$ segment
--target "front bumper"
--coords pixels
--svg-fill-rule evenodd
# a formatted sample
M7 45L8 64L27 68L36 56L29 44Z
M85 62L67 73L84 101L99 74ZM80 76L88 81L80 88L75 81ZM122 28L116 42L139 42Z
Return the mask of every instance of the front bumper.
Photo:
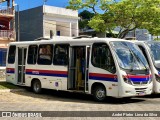
M137 85L135 86L127 84L122 88L122 91L119 91L119 96L120 98L125 97L140 96L148 95L152 93L153 89L153 83L151 82L150 84L144 85Z

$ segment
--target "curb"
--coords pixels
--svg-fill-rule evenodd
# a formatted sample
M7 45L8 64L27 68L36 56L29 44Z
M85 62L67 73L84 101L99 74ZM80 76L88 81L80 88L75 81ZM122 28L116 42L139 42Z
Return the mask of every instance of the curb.
M4 80L0 79L0 82L6 82L5 78Z
M11 92L23 92L27 90L23 89L2 89L1 91L0 89L0 93Z

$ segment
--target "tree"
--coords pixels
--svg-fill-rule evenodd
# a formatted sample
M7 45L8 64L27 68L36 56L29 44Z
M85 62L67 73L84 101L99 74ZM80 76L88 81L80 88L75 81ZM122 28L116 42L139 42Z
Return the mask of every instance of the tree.
M94 13L92 13L86 10L83 11L79 13L79 17L82 17L80 18L85 19L90 20L94 15Z
M91 20L91 19L94 15L94 13L92 13L86 10L83 11L79 13L79 17L81 18L79 21L79 29L85 29L86 27L86 29L90 28L88 25L88 21Z
M68 8L75 10L77 10L85 8L91 9L95 14L93 18L89 21L88 25L96 31L99 32L104 32L108 31L109 33L114 35L116 37L120 38L124 38L128 32L133 31L137 28L147 29L150 33L154 35L158 35L160 32L160 0L112 0L70 0ZM117 27L119 28L119 32L117 36L116 36L111 32ZM100 9L100 12L97 11L97 9Z

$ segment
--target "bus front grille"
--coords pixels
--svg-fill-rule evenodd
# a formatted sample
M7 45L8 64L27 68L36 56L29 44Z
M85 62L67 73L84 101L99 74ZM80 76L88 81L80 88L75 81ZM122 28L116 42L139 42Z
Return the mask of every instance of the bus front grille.
M148 81L143 81L139 82L133 82L134 85L143 85L144 83L144 85L148 83Z
M145 92L147 88L135 88L137 94L138 93Z

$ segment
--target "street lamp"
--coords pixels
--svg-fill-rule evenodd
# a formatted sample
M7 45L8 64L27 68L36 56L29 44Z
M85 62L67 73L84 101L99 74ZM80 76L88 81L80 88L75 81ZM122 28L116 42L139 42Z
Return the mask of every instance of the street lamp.
M43 0L43 6L44 4L43 12L44 12L43 16L44 14L43 19L43 37L45 37L45 20L44 22L45 18L45 5L47 1L48 0Z
M44 3L43 4L45 5L47 1L48 0L43 0Z

